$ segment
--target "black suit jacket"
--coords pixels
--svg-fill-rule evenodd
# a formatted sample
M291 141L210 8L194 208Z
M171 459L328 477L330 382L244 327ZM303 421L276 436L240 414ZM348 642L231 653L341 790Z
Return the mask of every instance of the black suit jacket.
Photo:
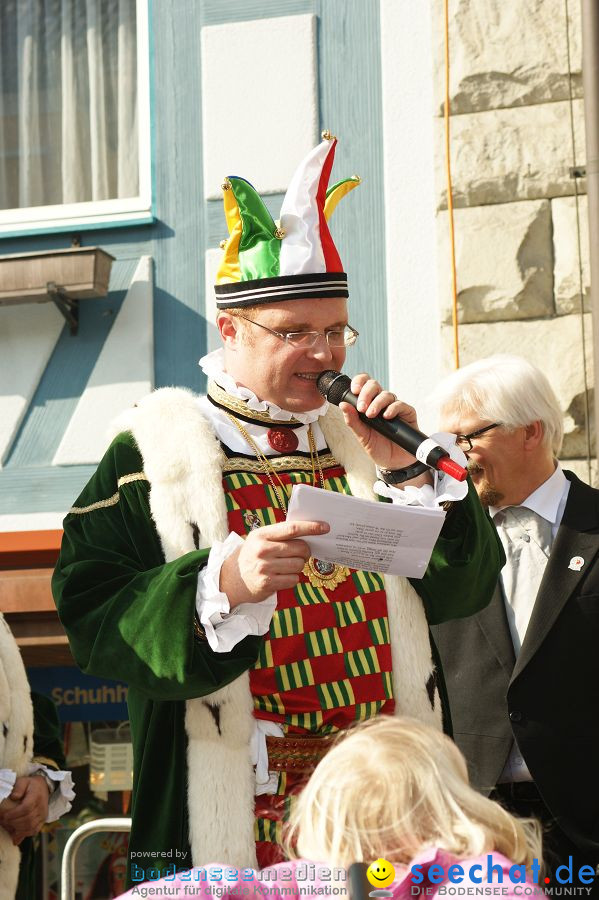
M505 765L514 736L544 801L565 832L585 852L599 858L599 491L589 487L569 471L565 473L571 484L564 515L554 541L520 653L516 662L501 591L498 587L489 606L468 619L454 620L432 628L447 684L455 740L466 757L473 785L487 793L494 787ZM569 561L579 555L585 560L580 572L569 569Z

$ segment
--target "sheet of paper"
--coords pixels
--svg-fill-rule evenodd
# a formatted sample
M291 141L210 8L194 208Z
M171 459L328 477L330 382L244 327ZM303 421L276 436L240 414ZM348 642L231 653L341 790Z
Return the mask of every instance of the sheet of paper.
M426 570L431 554L445 518L445 510L368 501L306 485L294 485L288 509L287 521L323 521L328 523L331 530L326 535L305 538L315 558L357 569L421 578Z

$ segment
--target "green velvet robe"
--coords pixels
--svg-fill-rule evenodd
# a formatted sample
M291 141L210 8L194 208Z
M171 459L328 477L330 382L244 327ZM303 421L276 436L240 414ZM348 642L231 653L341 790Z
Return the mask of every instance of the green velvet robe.
M208 558L208 550L193 551L167 563L150 511L150 484L143 473L144 463L131 434L121 433L111 445L100 466L76 502L77 512L68 514L64 522L64 540L53 580L53 594L77 664L87 673L127 681L134 756L133 821L130 851L132 864L162 868L191 866L186 795L187 781L185 713L187 699L204 696L225 685L254 664L262 638L248 636L229 653L214 654L206 643L193 638L197 574ZM454 506L447 518L424 578L412 583L423 600L430 624L473 614L489 602L503 561L502 549L493 526L470 485L468 498Z

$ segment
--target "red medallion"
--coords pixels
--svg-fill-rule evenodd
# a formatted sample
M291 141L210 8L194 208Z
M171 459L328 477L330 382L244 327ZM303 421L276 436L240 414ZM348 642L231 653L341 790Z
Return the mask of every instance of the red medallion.
M280 453L288 453L296 450L299 442L294 430L287 428L270 428L267 433L268 444L275 450Z

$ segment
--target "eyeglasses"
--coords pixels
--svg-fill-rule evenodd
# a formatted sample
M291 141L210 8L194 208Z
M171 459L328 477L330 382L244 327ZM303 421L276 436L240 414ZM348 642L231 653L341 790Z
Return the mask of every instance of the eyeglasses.
M474 431L468 434L456 434L456 445L463 451L467 453L473 449L472 439L478 437L492 429L500 427L500 423L494 423Z
M294 348L311 349L316 345L319 337L324 337L330 347L335 349L352 346L356 341L359 335L358 331L349 325L339 329L332 329L324 331L279 332L268 327L243 315L237 314L238 317L269 332Z

